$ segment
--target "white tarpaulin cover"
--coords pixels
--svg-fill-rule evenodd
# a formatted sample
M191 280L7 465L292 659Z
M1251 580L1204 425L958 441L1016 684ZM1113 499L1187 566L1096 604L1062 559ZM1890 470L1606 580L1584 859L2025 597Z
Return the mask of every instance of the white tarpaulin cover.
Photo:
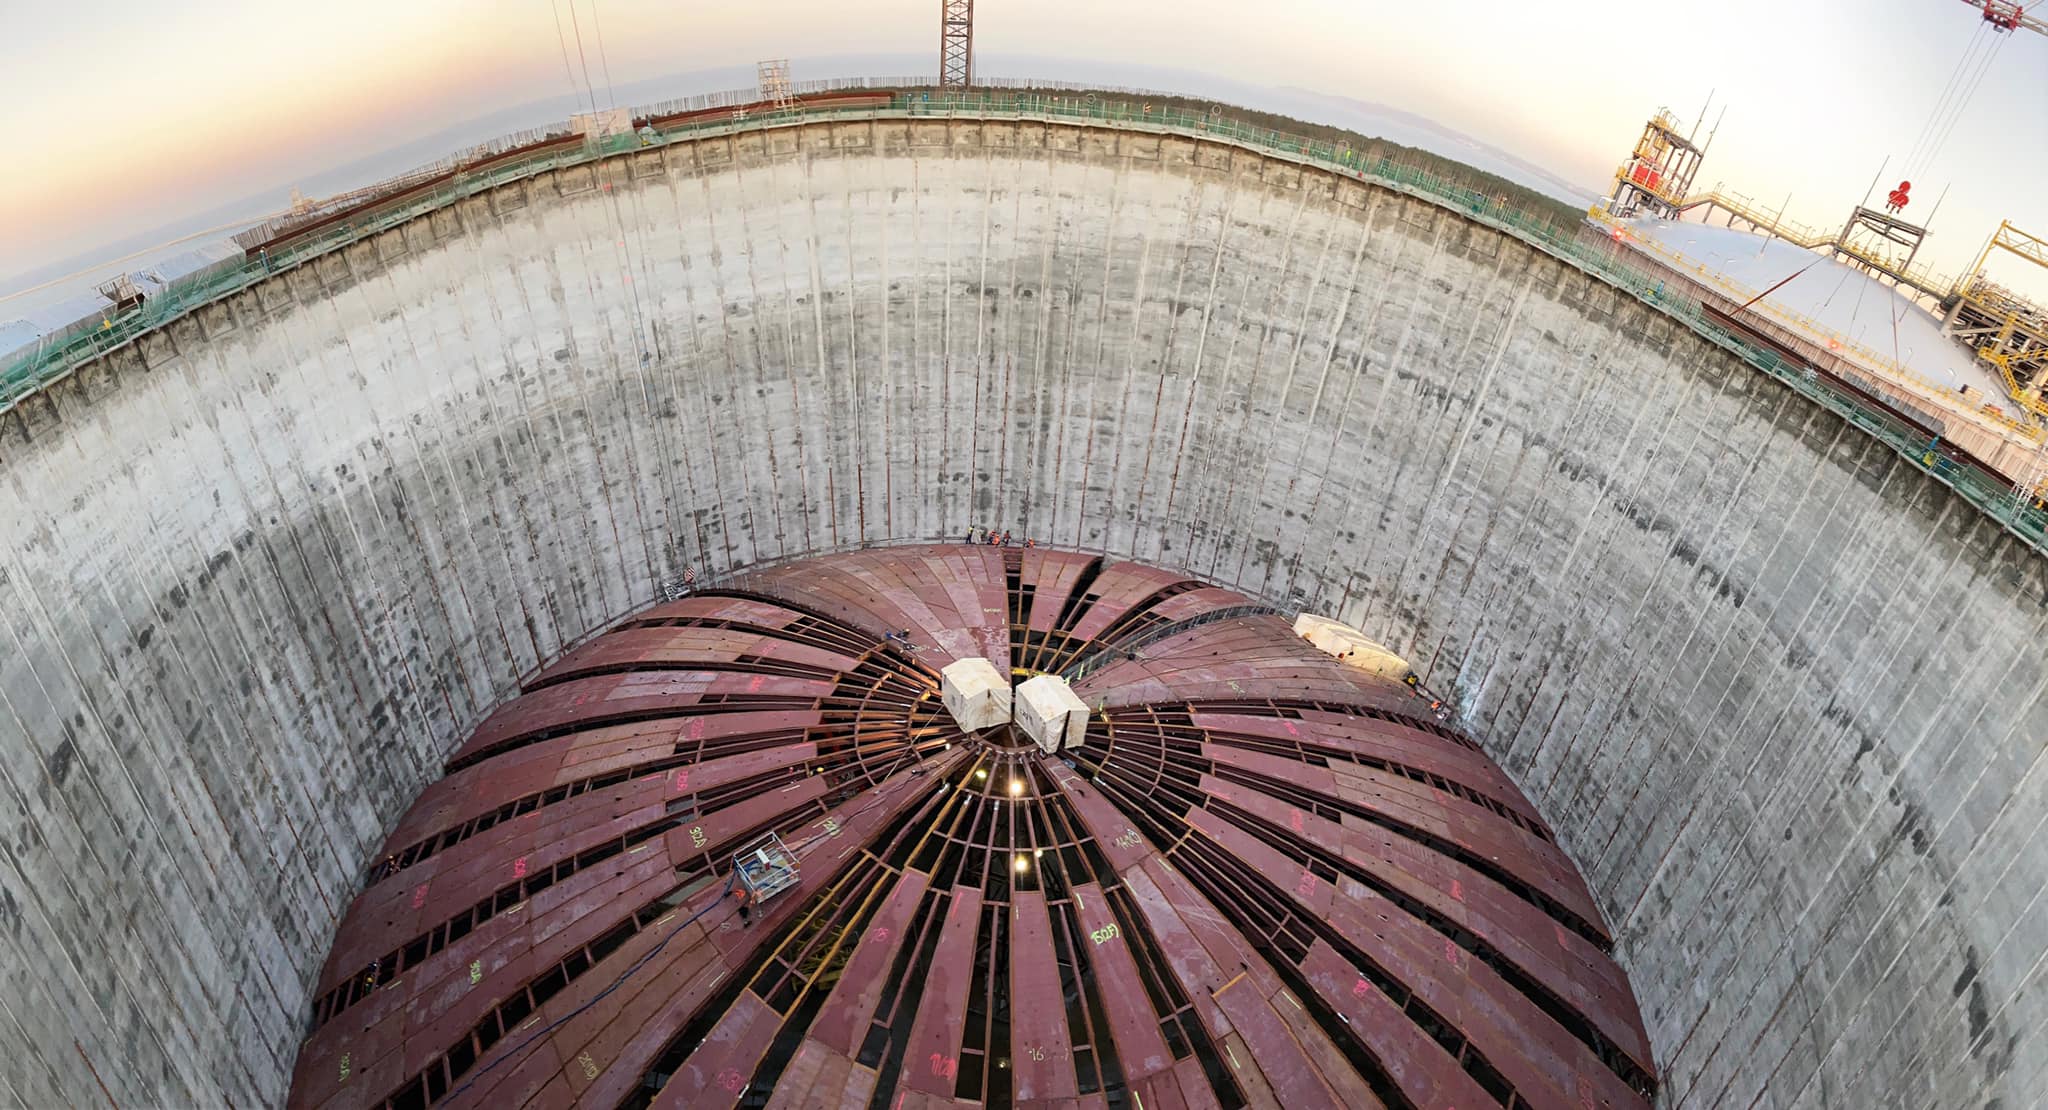
M960 658L942 669L942 702L959 726L966 731L975 732L1005 724L1011 720L1012 692L1008 681L988 659L977 657Z
M1071 689L1065 680L1053 675L1038 675L1019 685L1016 690L1016 724L1046 752L1053 753L1063 747L1080 747L1084 740L1088 714L1087 706Z
M1629 231L1728 279L1753 295L1792 275L1799 274L1764 299L1895 361L1934 383L1958 390L1967 383L1971 395L1996 402L2006 396L2002 383L1957 340L1942 335L1938 318L1861 270L1782 240L1720 226L1652 219L1629 220ZM1798 328L1796 321L1769 316L1776 323ZM1816 332L1815 338L1824 342L1828 335Z

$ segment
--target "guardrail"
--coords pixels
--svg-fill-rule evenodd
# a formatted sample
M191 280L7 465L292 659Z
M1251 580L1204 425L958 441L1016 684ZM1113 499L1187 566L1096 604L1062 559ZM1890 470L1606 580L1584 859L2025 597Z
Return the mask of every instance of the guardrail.
M463 175L397 205L337 223L258 259L223 263L173 281L138 307L106 316L100 327L16 352L0 362L0 413L81 365L164 326L199 307L236 293L273 275L471 195L560 166L592 161L618 151L596 152L587 147L565 154L506 162L476 175Z
M344 220L255 261L180 280L136 309L111 317L97 330L15 356L0 365L0 412L87 362L201 306L417 216L522 178L686 139L835 118L970 118L1116 124L1123 128L1220 141L1334 172L1427 201L1521 240L1664 313L1811 400L1862 428L1959 494L2031 546L2048 551L2048 512L2030 490L1994 480L1943 456L1916 430L1904 433L1897 419L1831 389L1807 368L1796 366L1706 319L1697 301L1667 288L1665 278L1630 265L1611 238L1587 234L1582 219L1560 224L1421 166L1367 155L1357 147L1250 124L1219 110L1201 112L1085 93L977 90L895 89L888 107L791 108L754 112L736 106L732 115L693 120L654 134L630 133L596 138L573 150L499 163L473 174L462 174L393 206ZM847 82L832 87L868 88L867 82Z
M1717 207L1757 227L1767 229L1770 234L1805 248L1810 248L1832 242L1835 233L1785 218L1781 212L1771 213L1746 196L1715 189L1676 200L1672 206L1681 214L1699 206Z
M1933 400L1944 399L1966 411L1972 419L1980 419L2018 437L2037 443L2043 440L2044 428L1986 409L1989 400L1974 402L1955 388L1922 375L1903 362L1854 339L1842 331L1767 298L1750 305L1748 311L1771 316L1814 339L1824 342L1832 354L1856 356L1852 360L1880 378L1888 376ZM1646 235L1628 239L1632 247L1662 258L1687 279L1703 285L1711 285L1736 302L1747 303L1760 291L1726 276L1707 263ZM1610 216L1604 221L1611 227L1622 226ZM2020 401L2006 396L2006 401L2019 407Z

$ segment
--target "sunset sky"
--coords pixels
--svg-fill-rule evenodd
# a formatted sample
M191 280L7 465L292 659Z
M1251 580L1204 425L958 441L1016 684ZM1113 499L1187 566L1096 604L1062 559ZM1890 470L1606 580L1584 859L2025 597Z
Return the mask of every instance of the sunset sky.
M371 0L316 6L249 0L197 0L183 5L126 0L12 1L0 15L0 144L13 163L0 180L0 291L16 276L257 194L282 205L291 183L497 110L572 92L562 44L575 56L578 29L593 77L620 84L789 56L799 79L850 75L828 59L936 53L936 0L774 0L728 5L612 0ZM1028 77L1037 58L1079 63L1100 80L1129 83L1136 66L1371 100L1430 117L1601 192L1647 114L1666 105L1690 122L1711 88L1728 113L1698 183L1724 182L1774 208L1790 194L1792 215L1814 224L1839 224L1889 154L1888 186L1974 36L1990 45L1977 11L1958 0L1747 0L1659 7L1497 0L1444 4L1270 0L1257 4L1208 0L981 0L976 43L984 74ZM1940 155L1914 172L1917 217L1951 184L1928 251L1943 271L1966 266L1999 219L2048 234L2048 36L2001 36L1986 75Z

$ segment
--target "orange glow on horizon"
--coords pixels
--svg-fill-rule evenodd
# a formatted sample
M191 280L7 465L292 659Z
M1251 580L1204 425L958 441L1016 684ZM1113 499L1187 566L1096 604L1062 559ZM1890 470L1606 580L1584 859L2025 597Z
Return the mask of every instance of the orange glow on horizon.
M37 150L36 172L0 175L0 277L15 269L16 256L59 249L64 242L139 233L192 213L274 189L280 208L288 196L280 184L304 174L303 166L330 168L419 138L494 106L558 94L567 87L557 58L552 72L540 68L514 37L475 36L480 19L464 16L459 5L426 13L407 7L388 20L371 15L344 27L259 16L260 24L236 34L171 20L161 41L130 39L109 43L93 67L116 75L108 82L81 87L74 74L65 83L79 94L63 113L27 114L4 121L11 148ZM138 76L167 65L171 54L197 52L220 63L200 66L169 90ZM43 58L31 78L57 79L56 64ZM525 88L507 98L507 85L521 77ZM551 23L546 46L555 46Z
M618 85L699 72L749 73L756 58L795 57L800 78L883 74L906 58L925 60L935 45L928 2L891 0L851 6L819 0L777 0L771 5L677 5L667 0L362 0L344 7L236 0L146 6L139 0L79 0L9 13L0 52L0 82L17 92L0 116L0 143L18 162L0 181L0 279L259 195L283 205L290 185L498 112L570 93L563 55ZM1351 109L1383 105L1522 157L1597 197L1645 116L1665 105L1689 120L1712 88L1731 110L1699 179L1781 203L1802 223L1837 223L1883 158L1903 155L1977 26L1966 7L1913 0L1865 0L1876 15L1844 24L1834 6L1731 0L1684 34L1656 33L1595 6L1473 0L1451 13L1430 5L1283 0L1248 19L1237 5L1045 0L1029 5L982 5L975 34L983 73L1036 74L1204 93L1205 74L1257 92L1298 94L1335 124ZM1964 113L1952 145L1914 179L1953 185L1924 261L1942 270L1964 266L1997 220L2048 228L2048 194L2032 187L2048 161L1992 110ZM1976 93L1976 107L2039 103L2048 92L2042 41L2017 40ZM1765 41L1747 32L1748 24L1777 28ZM1449 136L1440 153L1471 149Z

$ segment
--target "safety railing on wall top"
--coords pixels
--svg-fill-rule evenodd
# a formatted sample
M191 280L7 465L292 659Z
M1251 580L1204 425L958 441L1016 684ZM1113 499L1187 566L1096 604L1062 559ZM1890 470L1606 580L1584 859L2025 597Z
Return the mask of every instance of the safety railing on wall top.
M795 106L771 111L746 111L751 93L714 94L635 113L636 117L707 108L735 108L661 130L598 136L580 145L495 161L475 172L453 174L432 187L331 223L248 262L223 264L178 280L136 308L108 316L98 328L14 354L0 364L0 412L96 357L164 326L178 317L329 252L456 202L520 179L678 141L833 118L985 118L1112 123L1125 128L1215 140L1325 169L1417 197L1515 237L1680 321L1707 339L1883 442L2031 545L2048 551L2048 511L2032 489L1959 461L1898 414L1712 321L1697 301L1668 288L1667 276L1632 265L1623 248L1604 235L1589 234L1584 220L1559 221L1415 164L1364 153L1375 144L1361 137L1356 146L1255 125L1220 108L1197 111L1172 103L1152 103L1168 94L1087 90L1050 83L1018 82L1015 90L985 87L963 90L891 88L887 106ZM796 94L878 87L874 81L805 83Z
M1932 379L1914 370L1908 363L1855 340L1846 333L1770 299L1754 300L1759 290L1721 274L1713 266L1649 236L1631 236L1627 240L1633 248L1661 257L1692 282L1713 286L1735 302L1751 303L1748 311L1773 317L1817 342L1824 342L1832 354L1848 356L1878 377L1887 377L1932 401L1944 401L1969 413L1968 419L1980 421L2011 437L2039 444L2048 430L2041 425L2009 417L1991 400L1973 400L1953 386ZM1606 216L1602 221L1612 228L1627 228L1624 222ZM2025 411L2012 397L2003 398L2018 411Z

